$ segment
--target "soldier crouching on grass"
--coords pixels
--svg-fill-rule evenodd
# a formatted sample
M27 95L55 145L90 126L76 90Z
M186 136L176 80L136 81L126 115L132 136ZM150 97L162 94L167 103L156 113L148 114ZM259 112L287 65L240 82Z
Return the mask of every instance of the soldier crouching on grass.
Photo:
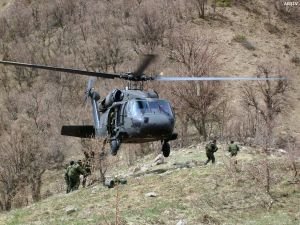
M216 144L216 140L213 140L213 141L207 144L205 148L206 148L206 155L208 159L205 163L206 166L210 161L212 161L212 165L213 164L215 163L215 159L214 154L218 149L217 145Z

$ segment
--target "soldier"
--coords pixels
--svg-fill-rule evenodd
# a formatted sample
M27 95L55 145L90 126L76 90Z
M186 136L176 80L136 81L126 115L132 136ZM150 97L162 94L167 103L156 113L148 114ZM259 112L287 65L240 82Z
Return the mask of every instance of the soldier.
M66 193L69 193L70 191L70 185L68 173L71 168L74 164L74 161L73 160L71 161L70 162L66 169L65 176L64 177L66 182L67 188Z
M91 167L90 162L86 160L84 164L83 165L83 169L87 172L85 173L87 174L83 175L82 186L85 187L86 185L86 181L88 176L91 175Z
M152 166L159 165L164 163L164 158L163 154L159 154L154 160L154 164L153 162Z
M233 142L235 141L231 141L230 145L228 146L228 150L231 154L231 157L234 157L234 160L233 161L236 166L237 162L237 161L235 157L236 156L238 151L239 151L239 147L238 145ZM235 169L237 172L237 169L235 165Z
M236 144L235 144L233 140L229 143L231 144L228 146L228 150L231 154L231 157L236 156L238 151L239 151L239 146Z
M72 166L68 172L69 182L70 188L69 192L70 191L78 190L80 183L80 175L86 176L87 173L86 172L82 167L82 161L80 160L78 160L77 163Z
M218 149L217 145L216 144L216 140L213 140L213 141L207 144L205 148L206 148L206 154L208 159L205 163L205 165L211 160L213 164L215 163L215 159L214 154Z

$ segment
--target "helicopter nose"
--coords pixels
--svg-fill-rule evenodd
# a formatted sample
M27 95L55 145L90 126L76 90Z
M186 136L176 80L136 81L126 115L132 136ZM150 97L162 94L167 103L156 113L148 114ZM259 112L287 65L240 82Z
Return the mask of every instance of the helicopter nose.
M144 117L143 130L148 133L146 134L152 135L159 136L172 133L173 132L174 124L174 118L163 115L150 115Z

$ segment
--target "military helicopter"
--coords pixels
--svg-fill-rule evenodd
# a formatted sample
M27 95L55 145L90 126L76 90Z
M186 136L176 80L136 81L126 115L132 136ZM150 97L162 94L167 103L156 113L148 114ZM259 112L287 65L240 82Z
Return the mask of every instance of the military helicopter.
M110 142L111 154L116 155L122 143L143 143L148 142L161 141L163 156L168 157L170 153L170 146L169 142L176 139L178 135L174 132L175 118L175 114L169 101L160 98L157 92L143 90L144 81L222 81L226 80L230 81L237 80L273 80L284 79L280 77L276 78L242 77L192 77L170 76L148 76L144 74L145 70L156 57L155 55L147 55L136 71L132 72L117 74L98 72L93 72L82 70L67 68L50 66L7 61L0 61L1 64L24 67L83 75L90 76L85 93L85 98L91 101L93 119L94 125L68 126L62 126L61 135L85 138L103 137ZM100 94L93 89L95 77L110 79L123 79L128 81L128 85L124 90L116 89L112 90L108 95L101 100Z

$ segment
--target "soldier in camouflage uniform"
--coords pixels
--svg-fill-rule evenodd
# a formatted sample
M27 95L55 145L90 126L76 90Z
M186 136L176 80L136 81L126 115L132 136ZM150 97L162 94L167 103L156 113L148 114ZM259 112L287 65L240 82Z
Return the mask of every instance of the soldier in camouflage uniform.
M70 185L68 173L70 169L71 169L74 164L74 161L73 160L71 161L70 162L66 169L65 176L64 177L66 182L67 188L66 193L69 193L70 191Z
M206 154L208 159L205 163L205 165L208 164L209 161L212 161L213 165L215 163L215 159L214 154L218 149L217 145L216 144L216 140L213 140L213 141L207 144L205 148L206 148Z
M233 142L235 141L231 141L230 145L228 146L228 150L231 154L231 157L236 156L238 151L239 151L239 146L238 145Z
M86 176L87 173L86 172L83 168L82 165L82 161L80 160L78 160L77 163L72 166L68 172L69 179L69 183L70 191L78 190L80 183L80 175Z

